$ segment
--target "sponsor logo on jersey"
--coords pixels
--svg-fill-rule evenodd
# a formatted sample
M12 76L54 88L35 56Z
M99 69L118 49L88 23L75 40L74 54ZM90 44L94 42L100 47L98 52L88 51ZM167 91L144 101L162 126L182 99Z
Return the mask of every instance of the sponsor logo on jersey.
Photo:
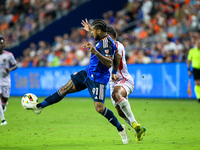
M6 59L3 59L3 62L6 62Z

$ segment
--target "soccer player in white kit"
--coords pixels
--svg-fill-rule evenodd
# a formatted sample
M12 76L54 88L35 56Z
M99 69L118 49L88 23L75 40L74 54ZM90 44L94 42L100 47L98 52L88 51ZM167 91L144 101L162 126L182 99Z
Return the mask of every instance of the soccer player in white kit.
M119 66L119 68L111 68L110 71L112 71L112 75L110 78L110 85L111 99L113 104L118 112L119 116L120 116L135 130L136 134L136 141L138 141L142 140L142 135L146 130L144 127L137 123L137 122L132 112L128 99L128 94L129 96L132 92L134 88L134 83L133 79L129 73L127 67L125 57L125 49L123 45L118 41L116 41L116 32L113 27L109 27L107 28L107 32L115 41L115 43L118 49L118 51L121 56L121 60Z
M14 57L12 53L5 50L4 49L5 45L5 41L3 37L0 36L0 101L1 99L0 111L1 125L6 125L7 123L6 119L5 121L4 112L6 111L6 107L8 104L8 99L10 96L10 90L11 84L10 71L12 71L16 69L17 67L17 62ZM10 65L12 65L11 69L10 66Z

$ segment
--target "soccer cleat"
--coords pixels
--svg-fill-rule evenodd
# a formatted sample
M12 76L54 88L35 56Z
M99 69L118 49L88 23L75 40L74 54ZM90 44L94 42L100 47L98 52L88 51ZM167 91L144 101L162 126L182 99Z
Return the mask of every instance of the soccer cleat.
M39 107L38 109L37 105L37 104L33 106L33 110L35 113L36 114L40 114L42 110L42 107Z
M128 134L127 133L127 129L126 125L122 124L123 130L124 131L119 131L119 134L121 137L123 144L127 144L129 140Z
M142 134L145 135L145 131L146 131L145 127L141 126L140 130L137 132L136 133L136 141L141 141L143 139Z
M7 125L7 121L6 120L2 120L1 126L2 125Z
M136 137L136 141L141 141L142 139L142 133L143 135L146 130L145 127L144 127L137 123L133 122L133 124L132 125L136 133L135 132Z
M133 121L132 126L136 133L137 132L140 130L141 126L141 125L135 122L134 123Z

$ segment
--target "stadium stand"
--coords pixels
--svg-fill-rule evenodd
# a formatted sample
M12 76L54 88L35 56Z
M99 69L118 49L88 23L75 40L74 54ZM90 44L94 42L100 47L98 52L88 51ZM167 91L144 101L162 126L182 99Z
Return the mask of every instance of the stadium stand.
M118 40L123 43L127 51L127 64L140 63L152 63L175 62L185 62L188 51L194 44L195 39L200 37L199 31L200 5L199 1L189 0L182 0L178 1L166 0L158 1L160 0L137 0L133 1L129 0L123 9L115 13L111 10L101 14L106 23L114 27L118 33ZM93 41L91 35L80 29L80 27L74 28L73 27L70 33L64 33L63 35L55 36L53 44L45 41L40 41L37 46L36 43L31 43L30 46L25 49L23 53L24 56L17 58L21 67L51 66L70 66L79 65L83 66L88 64L89 58L89 53L81 48L81 44L86 41ZM30 31L32 30L28 24L32 15L28 15L31 17L25 17L24 24L24 28ZM29 36L26 30L20 33L24 36L23 37ZM50 13L50 19L47 16L46 20L49 20L57 15ZM9 18L9 12L8 12L7 21ZM35 9L25 9L30 11ZM44 11L44 7L40 9ZM6 28L5 24L2 28ZM33 25L35 29L37 25ZM6 32L5 35L9 35ZM12 35L15 37L18 35Z
M46 0L43 1L39 0L1 0L0 7L0 34L4 37L7 42L7 47L9 48L17 45L21 42L25 40L32 35L37 32L42 30L43 29L49 24L57 20L68 13L71 10L85 2L87 0L60 0L56 1Z

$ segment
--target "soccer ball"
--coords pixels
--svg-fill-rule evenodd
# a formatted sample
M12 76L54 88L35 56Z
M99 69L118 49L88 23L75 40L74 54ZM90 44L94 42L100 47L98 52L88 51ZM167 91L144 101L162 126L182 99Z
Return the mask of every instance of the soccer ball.
M33 106L37 104L38 103L38 99L36 95L31 93L29 93L25 94L22 98L21 103L24 108L25 109L30 110L28 109L33 109Z

